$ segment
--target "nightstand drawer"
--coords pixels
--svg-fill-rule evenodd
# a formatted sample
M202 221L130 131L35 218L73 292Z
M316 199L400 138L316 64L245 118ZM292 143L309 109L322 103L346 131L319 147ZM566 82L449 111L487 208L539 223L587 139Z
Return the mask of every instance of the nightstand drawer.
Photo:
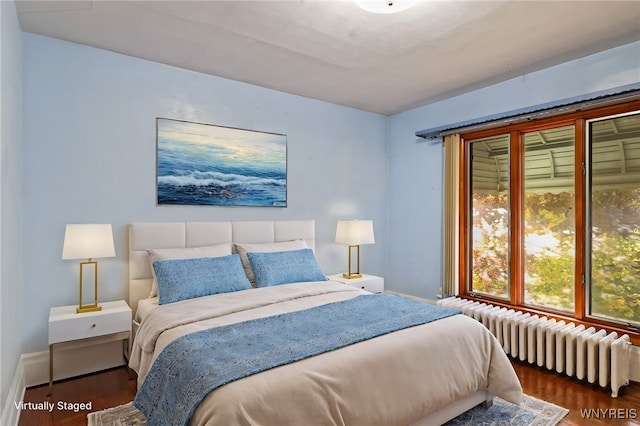
M361 289L373 293L380 293L384 292L384 278L376 276L363 274L362 278L357 278L349 279L342 276L342 274L329 275L328 278L331 280L336 281Z
M380 280L371 280L360 283L355 284L357 283L351 284L353 285L371 293L382 293L384 290L384 285L383 280L379 279Z
M104 310L96 312L84 313L79 314L75 313L75 306L67 307L53 308L49 323L49 344L53 344L57 343L106 335L121 332L129 332L131 327L131 311L126 303L122 302L122 306L114 305L121 302L107 302L102 304Z

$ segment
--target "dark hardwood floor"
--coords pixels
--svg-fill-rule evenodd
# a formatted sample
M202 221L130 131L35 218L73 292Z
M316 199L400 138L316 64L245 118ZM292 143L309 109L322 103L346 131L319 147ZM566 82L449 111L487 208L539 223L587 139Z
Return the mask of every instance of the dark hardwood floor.
M611 398L611 391L607 389L543 369L529 364L512 361L515 370L521 382L524 392L529 395L569 409L569 414L558 424L562 426L585 425L622 426L640 425L640 383L633 382L621 389L618 398ZM612 418L612 413L608 411L607 418L603 418L601 411L600 418L583 418L580 410L609 410L616 409L615 415L628 418Z
M136 392L136 381L134 372L130 375L127 368L121 367L101 372L61 381L54 382L52 396L47 396L49 388L48 384L27 389L24 398L25 403L31 402L36 403L48 402L55 404L55 408L50 412L43 410L22 410L19 421L19 426L47 426L51 425L70 426L87 426L87 412L100 410L124 404L133 400ZM91 410L81 410L77 412L66 409L58 409L59 402L66 403L84 403L91 402Z
M640 383L633 383L629 386L624 387L617 399L610 398L611 391L519 362L512 362L525 392L529 395L569 409L570 412L559 425L566 426L581 425L640 426ZM92 403L91 412L123 404L132 400L136 391L136 381L124 367L54 383L53 393L51 397L47 396L48 384L27 389L24 402L40 403L49 402L57 405L51 413L40 410L23 410L19 422L19 426L47 426L51 425L70 426L85 426L88 411L58 410L58 401L69 403ZM616 415L623 414L630 416L635 413L635 419L614 419L610 418L586 419L581 416L581 410L616 409Z

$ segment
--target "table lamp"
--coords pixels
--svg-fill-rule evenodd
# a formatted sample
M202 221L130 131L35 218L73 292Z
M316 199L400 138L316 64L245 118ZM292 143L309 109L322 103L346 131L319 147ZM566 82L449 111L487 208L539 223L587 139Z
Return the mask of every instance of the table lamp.
M365 244L371 244L375 243L372 220L339 220L337 226L335 242L339 244L344 244L348 245L348 273L344 273L343 276L348 279L361 278L360 267L360 245ZM352 272L352 252L355 247L356 251L356 270Z
M77 313L99 311L103 308L98 305L98 262L92 259L98 258L115 257L115 251L111 224L68 224L66 226L62 257L63 260L72 259L89 259L80 263L79 294L79 304L77 309ZM94 303L85 305L83 302L83 268L88 265L93 265L94 269Z

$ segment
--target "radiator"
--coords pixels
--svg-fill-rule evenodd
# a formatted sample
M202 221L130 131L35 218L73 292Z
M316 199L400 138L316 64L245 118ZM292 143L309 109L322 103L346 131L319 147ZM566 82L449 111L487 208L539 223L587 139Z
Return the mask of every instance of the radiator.
M512 309L503 308L480 302L451 297L438 301L438 306L460 308L462 313L483 323L498 340L507 354L514 358L573 377L593 383L597 383L602 387L610 386L612 391L611 397L617 397L619 388L629 384L631 355L630 351L631 343L628 335L619 336L614 332L608 334L604 329L597 332L595 328L545 317L522 312Z

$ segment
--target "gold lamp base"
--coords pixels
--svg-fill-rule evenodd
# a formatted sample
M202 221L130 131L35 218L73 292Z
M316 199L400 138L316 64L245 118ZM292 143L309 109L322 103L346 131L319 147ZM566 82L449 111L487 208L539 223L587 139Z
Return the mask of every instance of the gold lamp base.
M343 277L349 279L361 278L363 276L360 272L360 245L348 245L348 273L343 273ZM352 271L351 267L352 263L352 249L356 248L356 263L357 267L356 271Z
M85 262L80 262L80 270L79 293L79 304L76 310L77 314L83 313L101 311L102 307L98 305L98 262L91 259L87 259L89 260ZM94 303L90 304L83 304L83 268L86 264L94 267Z
M343 273L343 277L349 279L362 278L362 274L358 273Z
M93 305L82 305L77 308L76 311L78 314L83 313L101 311L102 307L96 304L91 304Z

